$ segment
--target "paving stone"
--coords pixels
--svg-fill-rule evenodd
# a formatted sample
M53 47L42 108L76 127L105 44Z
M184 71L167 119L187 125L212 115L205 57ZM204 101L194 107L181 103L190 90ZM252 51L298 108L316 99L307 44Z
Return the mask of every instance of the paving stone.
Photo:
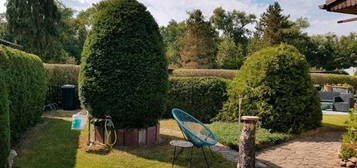
M271 163L272 166L288 168L331 168L340 167L340 160L338 157L338 153L341 143L341 138L342 132L331 132L327 133L323 133L295 140L291 142L263 151L257 155L257 159Z

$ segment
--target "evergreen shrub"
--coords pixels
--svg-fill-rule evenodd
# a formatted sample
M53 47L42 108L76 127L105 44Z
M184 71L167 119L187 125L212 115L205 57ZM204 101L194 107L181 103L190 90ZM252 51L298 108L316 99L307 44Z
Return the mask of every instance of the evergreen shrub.
M9 153L10 149L10 139L9 110L8 106L9 104L8 99L8 95L5 83L5 75L0 63L0 142L1 146L0 151L0 168L4 168L7 163L7 157Z
M357 131L356 133L357 125L357 108L354 108L351 112L349 118L349 119L347 122L347 131L343 136L343 142L341 146L341 155L342 159L346 160L351 158L352 157L357 157Z
M223 120L238 120L238 108L239 96L242 95L243 97L242 111L244 115L258 115L261 119L262 127L278 132L300 133L300 132L318 127L321 123L322 115L320 104L319 96L313 85L309 72L309 66L304 56L294 47L287 45L278 45L280 46L266 48L248 57L244 65L238 72L228 91L230 97L224 108L217 118Z
M18 142L21 135L28 129L36 124L41 118L43 110L44 102L46 98L47 82L47 76L42 62L40 58L34 55L30 54L14 49L0 45L0 142L1 146L0 151L0 166L4 165L4 162L7 162L7 156L9 153L10 141L12 146Z
M47 78L43 63L39 57L37 56L4 46L0 46L0 64L5 74L6 84L9 97L11 136L12 143L17 142L22 133L26 131L30 127L35 125L40 120L43 110L44 103L46 98L47 84Z
M82 103L93 116L97 118L104 118L106 114L111 116L115 125L118 129L125 128L145 128L157 124L159 119L166 110L168 79L167 61L163 51L163 43L158 26L153 17L147 10L145 6L135 0L106 0L99 3L100 8L95 19L92 29L87 39L82 56L82 60L80 78L80 95Z

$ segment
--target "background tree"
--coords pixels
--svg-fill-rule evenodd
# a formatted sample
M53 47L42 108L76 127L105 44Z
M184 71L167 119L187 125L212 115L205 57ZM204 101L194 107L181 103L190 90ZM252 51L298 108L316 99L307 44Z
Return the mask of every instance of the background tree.
M166 48L165 54L168 59L170 65L174 67L181 67L181 56L179 50L180 52L180 44L179 42L182 38L187 28L186 23L184 22L179 22L179 23L174 20L171 20L167 26L164 26L160 27L160 31L162 36L163 36L163 40Z
M58 26L59 38L62 44L64 49L68 54L70 57L74 57L76 61L79 61L83 46L84 43L80 43L79 39L78 29L78 25L76 20L77 19L73 17L75 12L72 8L68 8L61 3L59 3L58 6L59 13L61 14L61 18Z
M210 20L215 28L218 30L223 32L224 36L226 36L233 39L236 45L241 47L243 50L243 55L247 55L247 50L246 50L248 42L248 38L251 33L251 32L247 27L247 25L252 24L256 22L256 16L253 14L248 14L244 12L235 10L231 11L226 11L221 7L214 9L213 15Z
M70 56L75 58L76 63L80 63L81 55L83 48L84 43L91 28L94 21L94 15L96 14L98 5L94 4L94 6L85 10L81 11L75 16L76 11L72 9L67 7L63 4L59 2L58 5L58 9L61 15L61 19L59 23L60 23L58 27L60 34L60 39L64 49Z
M60 34L58 28L60 24L61 16L56 3L54 0L45 0L47 1L39 0L7 0L7 7L6 16L8 23L8 28L9 32L14 36L14 41L19 44L23 46L25 51L39 55L45 62L60 62L64 60L67 56L60 41Z
M287 29L284 30L282 42L289 44L297 48L300 52L302 54L305 56L309 64L314 67L317 67L317 58L318 50L317 46L311 38L306 32L302 31L310 26L310 25L307 19L308 18L298 18L297 20L293 22L291 20L291 28Z
M351 33L350 35L346 36L342 36L339 40L339 42L337 48L337 54L336 52L337 57L335 58L335 62L341 70L343 68L357 67L357 33Z
M264 42L266 46L270 46L277 45L283 42L284 42L284 36L287 30L291 28L292 28L293 24L288 20L290 16L285 16L282 14L282 10L283 11L278 2L275 2L275 3L269 6L267 10L267 11L262 14L259 22L256 28L259 34Z
M218 67L224 69L239 69L242 65L244 61L245 57L242 50L244 50L242 48L238 47L232 38L226 36L220 44L218 45L217 62Z
M181 61L184 68L212 68L215 66L214 63L217 47L216 46L217 33L212 26L210 22L206 21L201 11L199 10L195 10L188 13L189 17L186 22L187 26L187 29L183 37L180 41L181 49L180 48Z
M12 36L9 32L7 28L8 24L6 18L6 13L0 13L0 39L3 39L8 41L12 41L13 37Z
M339 67L334 63L337 52L336 54L337 39L335 35L331 34L327 35L321 35L313 36L312 39L313 42L316 47L317 50L315 56L312 60L312 65L317 68L321 69L330 70L334 70Z

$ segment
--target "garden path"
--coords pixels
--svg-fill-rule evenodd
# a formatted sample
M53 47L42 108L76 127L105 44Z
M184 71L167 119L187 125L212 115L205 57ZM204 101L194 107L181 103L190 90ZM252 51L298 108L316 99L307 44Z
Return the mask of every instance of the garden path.
M275 167L294 168L332 168L339 167L339 163L338 152L341 145L341 138L342 132L327 132L325 133L321 133L306 137L302 138L280 145L267 149L261 152L257 155L257 159L258 159L264 163L271 165Z

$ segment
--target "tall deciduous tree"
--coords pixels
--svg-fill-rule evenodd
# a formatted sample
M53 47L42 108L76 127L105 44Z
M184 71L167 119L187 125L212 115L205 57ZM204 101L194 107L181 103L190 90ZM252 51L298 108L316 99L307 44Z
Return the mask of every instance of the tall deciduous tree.
M0 39L3 39L8 41L12 41L12 35L8 32L7 28L8 24L6 18L6 13L0 13Z
M60 62L64 60L67 54L63 49L59 36L58 27L60 23L61 15L58 9L56 0L7 0L7 12L8 29L10 33L14 35L14 39L16 43L22 45L25 51L39 55L44 61L49 62Z
M222 42L218 45L217 62L218 67L224 69L239 69L242 65L244 61L245 57L243 54L242 48L237 46L232 38L225 36L225 37Z
M233 39L236 44L247 44L248 40L248 36L251 32L246 26L255 22L256 22L256 16L253 14L248 14L242 11L232 10L234 11L226 11L221 7L215 9L213 15L210 20L216 29L217 29L223 32L225 36L228 36Z
M179 42L182 38L186 30L186 23L184 22L179 22L179 23L174 20L171 20L167 26L164 26L160 27L160 31L162 36L163 36L163 40L165 45L166 51L165 53L170 65L174 67L181 67L181 56L179 52L180 50L180 44Z
M181 47L180 54L183 67L188 68L212 68L215 66L214 63L217 47L216 45L217 33L212 26L210 22L206 21L201 11L199 10L195 10L189 13L189 17L186 22L187 26L187 29L184 36L180 42Z

